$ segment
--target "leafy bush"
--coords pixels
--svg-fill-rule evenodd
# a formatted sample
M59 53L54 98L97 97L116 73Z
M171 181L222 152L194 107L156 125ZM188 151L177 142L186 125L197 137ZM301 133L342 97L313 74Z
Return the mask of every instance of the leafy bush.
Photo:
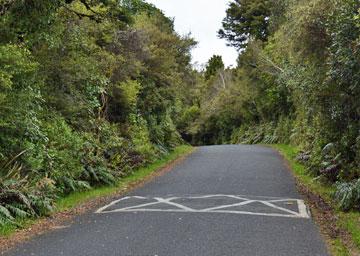
M22 175L22 165L17 161L21 155L22 155L26 152L24 151L9 160L1 159L0 164L0 225L3 225L7 223L11 223L16 225L15 218L21 218L32 217L45 215L53 210L53 199L49 189L44 190L39 186L41 181L36 184L32 184L28 179L28 177ZM53 184L51 181L48 185L53 188Z
M238 4L242 1L231 1L219 36L226 38L230 44L240 48L237 67L223 70L217 76L215 72L210 80L206 76L206 70L200 73L193 95L189 96L188 110L198 109L194 121L189 113L185 112L181 129L192 132L186 138L199 144L234 143L254 144L259 143L292 143L306 153L299 158L304 160L311 174L330 184L338 182L344 184L341 191L350 191L344 198L354 201L355 208L357 199L353 196L360 173L360 32L360 2L356 0L301 0L297 1L266 1L269 6L260 1L254 1L262 4ZM265 38L259 38L258 33L262 31L248 20L261 20L266 26ZM260 9L255 12L248 12L251 8ZM244 26L248 29L246 33L240 28ZM266 16L257 15L267 12Z
M336 185L336 189L335 198L339 203L340 208L343 210L347 211L351 209L355 209L359 210L360 208L360 179L358 180L353 182L347 183L339 183Z
M51 211L55 198L77 191L86 190L96 186L115 184L123 176L167 153L183 141L176 128L179 114L185 106L181 92L190 87L195 76L191 66L190 50L196 43L191 37L178 35L174 30L173 21L152 5L142 1L66 1L61 4L57 1L24 2L15 0L5 6L0 5L0 160L0 225L15 221L17 217L27 217L44 215ZM101 11L86 14L89 9Z

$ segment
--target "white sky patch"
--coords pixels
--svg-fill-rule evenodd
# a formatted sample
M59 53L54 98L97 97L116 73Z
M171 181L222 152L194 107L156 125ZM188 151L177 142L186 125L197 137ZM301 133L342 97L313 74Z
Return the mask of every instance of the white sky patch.
M223 0L148 0L146 1L153 4L163 11L165 15L171 18L175 18L175 28L178 33L182 35L190 33L199 43L192 53L193 59L193 63L196 66L204 64L209 60L212 55L221 55L226 66L236 66L236 61L238 54L234 48L226 46L226 40L217 38L217 32L221 27L222 21L226 15L226 11L229 1Z

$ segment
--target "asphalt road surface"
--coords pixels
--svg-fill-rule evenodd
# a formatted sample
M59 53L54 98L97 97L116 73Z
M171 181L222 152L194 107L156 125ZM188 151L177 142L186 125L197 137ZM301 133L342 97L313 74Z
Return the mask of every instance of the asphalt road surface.
M91 213L77 217L69 227L39 236L11 251L8 255L27 256L35 255L44 256L64 255L69 256L156 256L210 256L214 255L265 256L324 256L328 255L323 241L301 197L296 190L294 179L285 166L281 157L272 149L259 146L235 146L216 146L202 147L168 173L123 197Z

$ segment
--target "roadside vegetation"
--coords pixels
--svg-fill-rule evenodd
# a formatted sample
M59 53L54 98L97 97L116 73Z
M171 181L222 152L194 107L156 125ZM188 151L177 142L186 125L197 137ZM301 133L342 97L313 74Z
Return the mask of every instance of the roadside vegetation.
M295 145L300 150L298 158L308 169L312 176L325 184L330 184L335 190L334 197L343 211L360 210L360 16L359 12L360 2L356 0L286 0L282 1L270 0L233 0L230 4L219 35L239 50L238 67L225 69L220 56L214 56L209 62L202 77L193 91L193 103L185 112L181 131L189 141L195 144L210 144L239 143L254 144L261 143L270 144L279 143Z
M171 167L172 164L176 164L176 160L181 159L195 150L195 148L188 145L182 145L177 147L164 157L150 164L135 170L123 178L118 180L112 185L106 185L86 190L74 192L66 196L58 198L55 202L55 209L50 214L62 213L73 209L81 205L109 196L117 195L126 192L140 184L146 182L156 176L165 168ZM36 224L37 218L25 218L18 217L13 221L0 226L0 236L6 237L11 236L14 232L20 228L22 229L30 227L34 224Z
M184 107L185 92L195 78L190 64L191 58L190 51L196 44L192 37L178 35L174 30L173 21L152 5L139 0L108 1L69 0L41 1L2 0L0 4L0 226L8 225L21 226L21 219L34 218L47 215L56 209L58 200L72 194L66 201L90 189L106 186L113 186L127 177L134 177L134 171L165 157L178 146L184 143L177 129L178 117Z
M351 233L355 243L359 248L360 226L360 36L360 2L355 0L231 0L219 36L226 39L231 46L235 47L239 50L238 67L225 68L220 55L211 58L191 94L193 103L185 111L180 128L185 138L195 144L288 144L281 148L293 162L295 158L298 163L292 162L292 166L305 185L312 191L331 203L340 219L337 223Z
M192 68L190 50L197 45L190 35L180 35L175 32L173 21L152 5L140 0L35 0L1 0L0 8L0 226L20 225L19 219L34 218L49 214L60 200L69 200L90 189L117 184L140 168L166 156L185 141L198 145L233 143L263 144L286 144L296 146L297 150L284 149L304 167L294 164L294 168L308 186L338 207L342 225L353 234L354 241L359 245L360 170L360 1L354 0L231 0L219 36L239 50L237 67L225 67L221 56L214 55L201 72Z
M278 150L284 157L287 161L297 180L300 187L304 187L308 191L301 191L312 206L315 215L315 219L320 223L322 229L327 238L327 242L332 255L346 256L349 255L358 255L360 248L360 212L356 210L353 210L345 212L338 208L339 204L336 200L336 187L329 183L323 182L313 175L306 166L299 161L298 157L300 152L296 147L283 144L275 144L271 146ZM325 206L322 201L323 199L325 203ZM311 196L315 194L315 198ZM323 213L318 212L323 211ZM322 214L326 216L321 216Z

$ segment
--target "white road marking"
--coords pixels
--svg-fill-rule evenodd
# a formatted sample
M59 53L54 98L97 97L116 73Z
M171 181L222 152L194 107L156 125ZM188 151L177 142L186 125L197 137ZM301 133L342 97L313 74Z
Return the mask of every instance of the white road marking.
M148 199L146 197L140 196L132 196L133 198L142 199Z
M175 206L186 211L194 211L194 209L184 206L183 205L172 202L171 201L171 200L178 199L177 197L167 199L157 198L157 197L153 199L156 199L159 203L163 203Z
M297 199L292 199L286 198L288 199L283 199L269 200L267 201L272 203L279 202L289 202L293 201L294 202L299 200Z
M287 212L295 215L298 215L298 213L282 207L277 206L269 202L263 201L258 201L262 203L263 203L263 204L271 207L272 208Z
M125 197L114 201L109 204L102 207L96 211L96 213L100 213L104 211L106 209L124 200L129 199L129 197Z
M285 199L270 197L261 197L249 196L251 199L244 196L230 195L224 195L219 194L215 195L194 196L182 197L170 197L166 198L158 197L145 197L139 196L125 197L114 201L96 211L96 213L134 212L161 212L202 213L218 213L241 214L260 216L268 216L294 218L310 218L310 216L303 200L297 199L291 199L287 198ZM219 197L241 200L240 202L231 204L221 205L210 207L206 207L202 209L194 209L179 203L172 202L173 200L180 199L205 199L205 203L211 200L206 200ZM269 207L269 212L257 212L255 206L253 211L241 210L241 207L252 204L253 203L260 203L268 207ZM121 207L121 202L127 200L133 199L131 198L149 200L155 200L152 202L139 204L125 207ZM292 202L298 204L298 211L288 209L274 204L275 203L280 203L282 202ZM177 207L174 209L167 209L165 208L161 209L162 203ZM159 209L147 208L147 206L153 206L155 205L159 205ZM119 209L107 209L115 206L120 203ZM240 207L240 210L226 209L232 207ZM274 208L275 209L284 213L273 213ZM253 199L254 198L261 198L261 200ZM266 198L272 199L270 200L263 200Z
M308 217L301 217L297 215L284 214L270 213L249 212L247 211L224 211L226 210L205 211L201 210L187 211L175 209L137 209L133 211L126 210L120 209L116 209L118 210L107 211L109 212L102 212L105 213L123 213L128 212L126 213L137 212L167 212L188 213L221 213L228 214L226 213L244 215L265 216L277 217L296 218L310 218Z
M150 202L152 203L147 203L133 206L122 208L122 210L135 210L133 209L137 210L139 208L147 206L155 205L159 203L160 202Z
M183 197L181 198L196 199L202 199L218 197L225 197L237 199L242 200L247 200L249 199L238 196L232 195L219 194L215 194L213 195L197 196Z
M304 217L308 216L310 219L310 215L305 204L303 200L297 200L298 206L299 214Z
M226 205L215 207L204 209L201 211L212 211L226 208L238 206L241 206L255 202L254 200L247 200L249 201L244 201L239 203L228 205Z

